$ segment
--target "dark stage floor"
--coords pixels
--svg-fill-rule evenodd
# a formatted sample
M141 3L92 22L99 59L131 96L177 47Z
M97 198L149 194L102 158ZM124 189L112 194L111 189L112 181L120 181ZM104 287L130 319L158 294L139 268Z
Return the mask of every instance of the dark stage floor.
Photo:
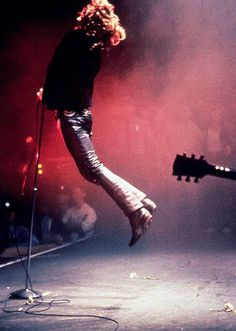
M236 309L236 260L235 249L211 249L207 250L179 249L167 249L153 245L145 246L146 238L131 249L127 247L127 242L108 239L104 236L98 235L87 240L34 257L31 261L31 278L35 289L43 294L43 303L36 305L39 300L27 305L24 300L8 300L5 307L6 311L16 311L9 313L0 311L0 330L23 331L60 330L117 330L116 320L119 324L119 330L192 330L236 330L236 312L230 311L224 311L225 303L232 304ZM1 300L8 298L10 293L24 287L25 277L22 266L19 262L0 268L0 276ZM4 309L4 301L0 304ZM32 313L37 315L25 314Z

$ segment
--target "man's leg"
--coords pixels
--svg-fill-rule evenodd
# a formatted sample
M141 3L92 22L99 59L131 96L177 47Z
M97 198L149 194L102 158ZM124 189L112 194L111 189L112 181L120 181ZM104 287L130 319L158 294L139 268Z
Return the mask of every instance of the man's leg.
M90 110L84 110L80 113L70 112L65 112L60 115L61 128L66 145L74 159L82 175L88 180L101 186L111 197L129 218L133 235L130 245L132 246L145 231L150 224L152 219L152 216L145 205L150 200L146 198L146 194L116 175L103 165L98 158L95 151L91 140L92 122L92 118ZM153 212L155 208L155 203L152 211Z

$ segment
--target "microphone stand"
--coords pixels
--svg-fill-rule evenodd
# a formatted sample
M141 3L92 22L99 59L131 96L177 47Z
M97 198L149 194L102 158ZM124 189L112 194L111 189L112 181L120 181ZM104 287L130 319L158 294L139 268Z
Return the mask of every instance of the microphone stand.
M33 229L35 213L36 199L37 192L38 190L37 186L38 172L38 167L40 159L41 146L42 142L43 125L44 119L44 107L42 104L41 122L40 122L38 142L37 145L38 147L36 155L36 162L35 169L33 186L32 203L32 210L31 215L30 230L28 242L27 266L27 269L24 264L24 266L26 274L25 284L25 288L24 289L20 289L16 291L11 293L10 296L11 299L29 299L33 298L33 299L41 297L42 295L40 292L33 290L30 278L30 269L31 257L32 245ZM38 111L39 101L38 99L38 102L36 110Z

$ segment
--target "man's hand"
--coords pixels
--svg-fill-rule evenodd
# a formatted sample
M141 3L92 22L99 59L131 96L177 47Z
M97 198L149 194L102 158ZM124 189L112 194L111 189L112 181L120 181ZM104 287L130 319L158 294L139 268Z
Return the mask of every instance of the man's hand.
M37 102L42 102L42 101L43 87L42 89L41 87L37 93Z

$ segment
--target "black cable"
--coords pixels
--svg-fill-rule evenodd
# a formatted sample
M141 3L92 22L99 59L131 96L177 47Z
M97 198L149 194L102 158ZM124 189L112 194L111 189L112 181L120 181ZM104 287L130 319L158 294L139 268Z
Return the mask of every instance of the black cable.
M40 301L35 301L36 303L30 307L24 310L22 310L30 304L26 302L25 304L20 306L17 310L7 310L7 299L4 303L3 312L8 313L23 313L31 315L41 316L48 317L62 317L81 318L92 318L110 321L116 324L114 331L118 330L119 326L119 322L116 320L108 317L96 315L88 314L65 314L49 313L45 314L44 312L47 311L53 307L53 305L57 304L66 303L70 303L70 300L65 299L61 300L57 300L52 300L48 302ZM40 310L32 311L30 311L37 307L38 307L43 304L48 304L48 307L45 308Z

